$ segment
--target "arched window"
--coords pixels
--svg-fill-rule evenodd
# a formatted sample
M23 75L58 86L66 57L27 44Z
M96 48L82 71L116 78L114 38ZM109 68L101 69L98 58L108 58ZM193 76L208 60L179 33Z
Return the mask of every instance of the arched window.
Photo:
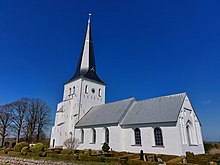
M101 97L101 90L100 88L98 93L99 97Z
M109 129L107 127L105 130L105 141L108 145L109 143Z
M85 93L88 94L88 85L86 85L85 88Z
M163 139L162 132L160 128L155 128L154 131L155 141L155 145L158 146L163 146Z
M85 130L81 129L81 143L85 142L84 141L84 131Z
M193 144L193 140L192 131L193 133L192 128L192 124L189 120L186 125L186 130L187 134L188 144L191 145Z
M137 128L134 130L135 140L135 145L141 145L141 133L139 128Z
M71 88L69 88L69 95L71 95Z
M91 130L92 135L91 139L91 143L96 143L96 130L94 129Z

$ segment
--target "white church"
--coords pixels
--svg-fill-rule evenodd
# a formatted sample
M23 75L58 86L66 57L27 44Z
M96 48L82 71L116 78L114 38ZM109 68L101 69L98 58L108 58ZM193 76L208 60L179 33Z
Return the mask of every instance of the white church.
M125 151L137 153L142 150L146 153L168 154L177 155L184 155L188 151L198 154L204 154L204 149L200 121L186 93L182 93L165 96L138 101L134 98L130 98L110 103L105 104L105 83L99 77L96 72L94 53L91 32L91 23L89 18L87 28L81 53L75 73L71 79L65 83L64 88L63 100L58 104L56 113L54 125L52 129L50 144L51 147L63 147L66 139L73 137L79 139L79 145L78 149L89 149L100 150L104 142L108 143L111 149L115 151Z

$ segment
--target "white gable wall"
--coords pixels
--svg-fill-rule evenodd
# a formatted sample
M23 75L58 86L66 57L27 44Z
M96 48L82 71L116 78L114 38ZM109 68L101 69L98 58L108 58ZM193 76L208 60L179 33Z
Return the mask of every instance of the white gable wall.
M181 134L182 152L184 153L188 151L193 152L196 154L201 154L205 153L204 149L202 136L201 131L201 126L197 116L192 106L188 97L186 96L181 110L178 118L177 127L179 128L180 136ZM190 131L187 130L187 125L189 125L190 123Z

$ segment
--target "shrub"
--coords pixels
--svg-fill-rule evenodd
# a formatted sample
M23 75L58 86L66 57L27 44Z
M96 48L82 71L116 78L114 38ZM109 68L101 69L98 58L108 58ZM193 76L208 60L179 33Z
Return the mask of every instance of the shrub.
M28 150L29 152L28 146L26 146L22 148L21 153L23 155L27 155Z
M54 151L54 153L61 154L61 153L63 149L61 148L56 148L52 151Z
M106 143L104 143L102 147L102 149L104 152L108 152L110 148L108 144Z
M196 156L193 155L195 154L191 152L186 152L186 158L188 159L192 159Z
M28 144L24 142L19 142L21 143L17 143L15 146L14 150L17 152L21 152L22 148L28 146Z
M30 150L34 153L42 152L44 149L44 144L42 143L37 143L37 144L30 148Z
M91 156L91 149L88 150L88 155Z

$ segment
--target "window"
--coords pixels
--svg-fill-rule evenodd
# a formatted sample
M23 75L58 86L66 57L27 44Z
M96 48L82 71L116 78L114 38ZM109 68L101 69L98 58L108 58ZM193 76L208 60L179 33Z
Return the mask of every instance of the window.
M71 88L69 88L69 95L71 95Z
M86 85L85 88L85 93L88 94L88 85Z
M75 94L75 85L73 88L73 94Z
M105 130L105 141L108 145L109 143L109 129L107 127Z
M99 97L101 97L101 90L100 88L98 93Z
M91 139L91 143L96 143L96 131L97 130L93 129L91 131L91 137L92 135Z
M84 141L84 131L85 130L81 129L81 143L85 142Z
M186 130L187 134L188 144L191 145L193 144L193 138L192 134L193 132L192 128L192 124L189 120L186 125Z
M137 128L134 130L135 140L135 145L141 145L141 133L139 128Z
M91 91L93 92L91 93L95 93L95 89L93 87Z
M52 145L54 149L55 146L55 139L53 139L53 144Z
M155 145L158 146L163 146L163 141L162 132L160 128L155 128L154 131L155 141Z

